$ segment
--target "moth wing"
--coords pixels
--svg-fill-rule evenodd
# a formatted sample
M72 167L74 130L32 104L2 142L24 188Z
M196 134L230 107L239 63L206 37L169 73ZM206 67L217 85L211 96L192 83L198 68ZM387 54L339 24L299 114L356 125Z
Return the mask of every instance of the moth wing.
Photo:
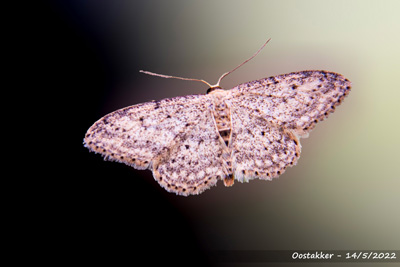
M211 110L203 113L200 120L193 124L175 138L170 148L166 151L158 156L153 162L153 173L155 178L167 191L182 195L198 194L216 184L218 180L223 179L227 174L224 161L221 156L223 152L221 144L223 141L216 130Z
M221 154L220 138L216 129L211 112L213 103L208 96L198 95L192 95L139 104L118 110L103 117L91 126L85 135L84 144L90 150L101 154L108 160L121 162L139 169L151 169L156 180L169 191L184 195L193 194L198 194L216 183L218 178L223 177L224 173L221 160L217 156Z
M263 118L254 116L236 109L232 109L232 164L235 179L241 182L256 178L268 180L279 176L285 171L286 167L295 165L300 155L301 148L299 140L292 132L285 129L271 124Z
M351 82L341 75L336 73L323 71L301 71L275 76L238 85L230 90L232 105L243 110L246 110L250 115L263 118L272 124L291 130L297 135L303 137L307 137L311 129L313 129L316 123L326 118L342 101L345 96L349 93L351 86Z

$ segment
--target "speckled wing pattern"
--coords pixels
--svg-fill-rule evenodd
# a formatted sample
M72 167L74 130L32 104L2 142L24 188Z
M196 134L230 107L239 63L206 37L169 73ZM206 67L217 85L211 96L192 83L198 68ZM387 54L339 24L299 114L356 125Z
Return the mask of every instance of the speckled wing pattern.
M232 116L233 125L232 136L232 162L235 179L241 182L247 182L252 179L256 178L270 180L282 174L287 166L295 165L300 154L301 147L298 138L292 132L268 122L264 118L252 116L247 113L240 113L240 109L236 109Z
M230 101L232 116L232 156L236 179L240 181L247 181L252 178L269 179L276 177L282 174L287 166L295 165L300 155L301 147L299 137L308 137L309 132L313 129L316 123L325 119L342 101L345 96L350 92L351 82L338 73L322 71L303 71L275 76L238 85L230 90Z
M121 162L138 169L151 169L156 180L168 191L183 195L198 194L213 185L224 175L222 162L219 157L221 154L220 139L210 112L213 104L210 97L202 95L194 95L167 99L140 104L121 109L104 116L89 129L84 140L85 146L90 150L102 154L108 160Z
M257 178L269 180L282 174L288 166L295 165L300 155L301 147L299 137L306 137L315 124L327 117L329 113L333 112L350 90L351 82L339 74L323 71L302 71L272 77L241 84L229 90L214 90L206 95L196 95L172 98L140 104L118 110L105 116L95 123L87 132L84 141L85 146L90 150L104 155L105 159L122 162L138 169L151 169L156 180L168 191L181 195L198 194L216 184L218 180L223 180L226 186L232 186L235 180L242 182Z

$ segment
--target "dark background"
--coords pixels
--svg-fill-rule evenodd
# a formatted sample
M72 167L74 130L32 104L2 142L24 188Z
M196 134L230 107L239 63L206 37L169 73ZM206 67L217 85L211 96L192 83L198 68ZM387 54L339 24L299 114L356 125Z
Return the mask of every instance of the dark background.
M115 108L109 101L116 87L140 95L145 88L131 86L133 82L149 79L127 65L127 61L136 63L138 69L143 59L139 58L144 44L130 47L137 52L138 58L125 58L124 51L118 47L122 37L108 19L112 19L106 3L74 1L51 1L34 5L34 17L23 26L28 29L25 38L30 41L29 50L33 53L33 66L28 75L36 81L42 104L35 105L45 117L43 123L47 130L38 129L49 147L46 163L46 177L38 178L34 183L34 204L29 204L29 214L33 213L33 221L27 232L36 238L30 240L32 252L37 245L43 249L33 257L45 261L66 262L71 264L118 264L122 262L130 264L175 264L188 266L188 262L197 263L204 266L210 263L204 247L199 241L190 222L174 204L175 199L157 185L150 171L138 171L121 164L110 164L83 147L83 138L87 129L97 120ZM139 38L146 35L139 25L132 34ZM135 104L134 100L127 99L121 106ZM100 19L94 19L97 7Z
M399 174L397 160L399 124L393 123L393 114L399 114L397 102L399 92L396 79L399 67L399 19L395 12L398 3L391 0L379 5L371 1L261 1L49 1L20 7L24 12L23 32L15 31L22 39L20 53L30 54L29 59L17 63L20 69L27 70L26 78L15 79L16 84L23 84L33 96L41 98L33 103L42 117L32 117L32 122L40 122L33 129L45 140L33 142L36 150L47 154L36 167L44 172L45 179L33 179L34 189L31 206L33 225L24 231L47 243L42 256L48 251L66 261L100 262L126 260L134 264L140 261L181 264L197 262L203 265L213 263L211 250L241 250L398 249L400 245L398 202ZM103 161L102 157L89 152L82 145L85 132L99 118L117 109L142 102L181 95L206 93L206 86L200 83L170 80L139 74L140 69L166 74L204 79L214 84L222 73L231 69L251 55L271 36L271 41L258 57L225 79L222 85L226 88L254 79L306 69L324 69L342 73L353 82L353 91L333 115L314 130L308 139L302 139L302 155L297 165L272 182L252 181L248 184L237 183L231 188L225 188L222 183L198 196L182 197L166 192L154 180L150 171L139 171L122 164Z

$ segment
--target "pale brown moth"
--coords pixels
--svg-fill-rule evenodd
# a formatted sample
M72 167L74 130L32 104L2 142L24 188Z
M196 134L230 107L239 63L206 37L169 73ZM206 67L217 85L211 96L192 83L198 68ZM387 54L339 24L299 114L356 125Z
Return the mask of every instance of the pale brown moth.
M233 186L234 180L245 182L255 178L270 180L282 174L288 166L295 165L300 155L301 147L299 139L306 137L318 122L324 120L343 100L350 90L351 82L341 75L333 72L316 70L294 72L253 81L241 84L229 90L221 89L220 84L222 79L258 54L269 39L253 56L229 72L223 74L214 86L203 80L184 78L153 73L145 71L141 72L166 78L200 81L210 86L206 95L191 95L171 98L134 105L110 113L93 124L85 135L84 144L89 150L103 155L105 159L124 163L138 169L150 169L153 173L155 180L168 191L184 196L201 193L223 179L225 186Z

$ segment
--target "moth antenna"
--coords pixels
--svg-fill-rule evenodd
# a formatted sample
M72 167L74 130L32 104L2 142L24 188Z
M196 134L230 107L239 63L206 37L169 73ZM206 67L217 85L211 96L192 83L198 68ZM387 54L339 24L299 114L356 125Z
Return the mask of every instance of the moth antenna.
M150 75L165 78L170 78L182 80L192 81L196 81L205 83L211 89L217 88L221 88L220 85L221 80L229 74L231 73L245 64L256 56L258 55L258 54L266 45L271 39L270 37L261 47L256 53L246 60L230 71L229 71L225 73L219 78L218 82L214 85L209 84L207 81L201 79L187 78L176 76L167 75L154 73L149 71L140 70L139 72Z
M211 89L212 87L209 83L204 80L200 79L189 78L185 78L176 76L165 75L163 74L159 74L147 71L141 70L139 72L150 75L155 76L161 77L164 78L172 78L182 80L193 81L197 81L202 82L209 86Z
M219 79L216 85L212 86L215 87L219 87L219 85L222 79L227 76L227 75L231 73L245 64L259 54L259 53L266 45L271 39L270 37L261 47L256 53L246 60L230 71L227 72L222 75Z

